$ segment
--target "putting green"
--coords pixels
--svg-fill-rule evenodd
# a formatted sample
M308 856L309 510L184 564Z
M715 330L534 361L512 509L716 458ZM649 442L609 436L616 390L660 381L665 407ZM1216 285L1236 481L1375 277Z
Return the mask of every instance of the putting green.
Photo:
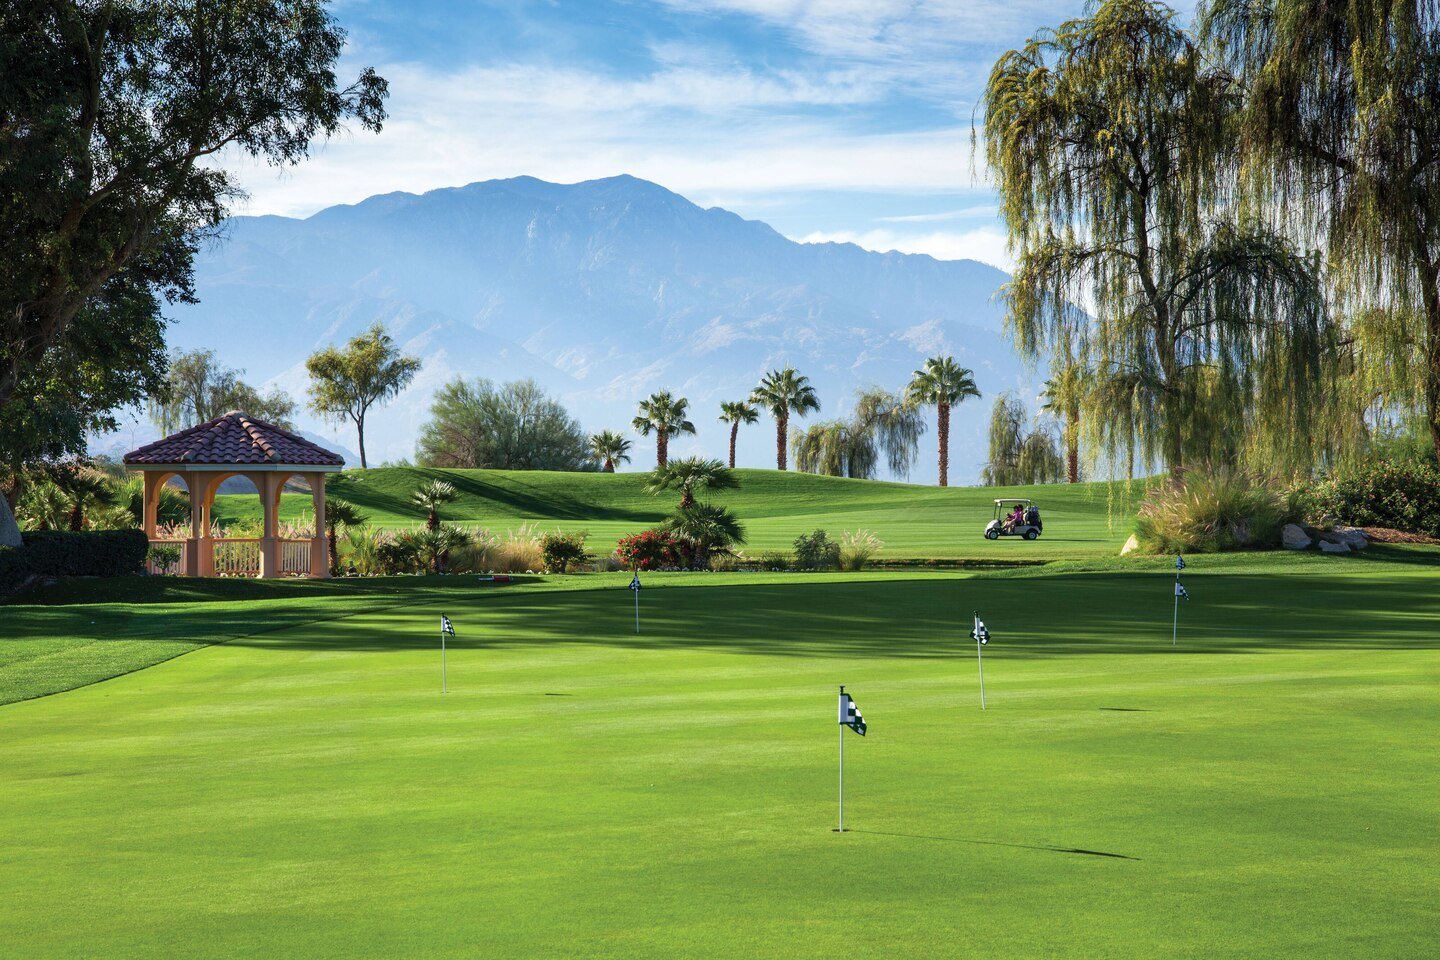
M213 957L1422 957L1437 942L1436 739L1440 730L1434 557L1399 552L1344 566L1254 558L1191 565L1179 647L1170 648L1170 575L1162 569L993 575L651 576L642 595L643 633L634 635L624 575L485 590L377 597L353 616L256 632L114 680L0 708L0 956ZM846 736L848 834L835 835L836 684L845 682L865 714L870 736ZM989 711L978 710L974 649L963 637L971 607L980 607L995 637L985 654ZM449 655L450 694L441 698L435 629L442 608L461 632ZM244 604L234 599L167 603L196 623ZM271 605L304 599L251 600L257 630Z

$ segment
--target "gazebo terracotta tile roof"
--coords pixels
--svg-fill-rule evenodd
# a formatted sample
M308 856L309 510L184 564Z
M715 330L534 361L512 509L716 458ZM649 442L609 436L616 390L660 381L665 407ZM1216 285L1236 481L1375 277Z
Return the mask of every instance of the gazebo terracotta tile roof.
M337 467L345 465L343 457L282 428L250 417L239 411L230 411L215 419L143 446L124 455L123 463L136 466L166 464L227 465L283 465Z

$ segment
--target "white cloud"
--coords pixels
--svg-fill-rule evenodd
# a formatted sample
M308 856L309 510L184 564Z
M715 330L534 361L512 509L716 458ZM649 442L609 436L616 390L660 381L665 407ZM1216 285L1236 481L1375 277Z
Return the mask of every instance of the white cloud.
M803 243L821 243L825 242L852 243L871 251L926 254L941 260L970 259L986 263L1008 272L1013 270L1014 262L1006 248L1006 237L998 226L960 232L940 231L907 234L885 229L862 231L818 231L792 238Z
M955 210L935 213L877 217L877 221L892 223L913 223L934 222L978 218L994 218L998 212L998 208L994 204L973 206Z

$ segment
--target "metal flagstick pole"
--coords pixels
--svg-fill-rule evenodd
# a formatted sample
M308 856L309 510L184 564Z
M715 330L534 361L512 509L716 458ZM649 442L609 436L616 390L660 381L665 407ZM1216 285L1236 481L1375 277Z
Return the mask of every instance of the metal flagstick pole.
M975 612L973 617L974 623L974 632L976 636L977 650L977 664L979 672L980 691L980 695L982 710L986 710L983 674L983 646L980 640L979 633L979 629L978 612Z
M844 786L843 767L844 723L837 725L839 733L839 821L838 832L844 832ZM843 696L844 688L841 684L840 692Z
M446 643L444 625L444 620L442 619L441 635L442 647L442 695L447 694L447 676L446 653Z
M631 590L634 594L635 620L635 632L638 636L640 632L639 596L639 590Z
M1174 592L1173 603L1174 611L1172 617L1172 647L1176 646L1178 631L1178 607L1179 591L1177 588ZM1177 570L1175 582L1178 588L1180 580L1180 572Z

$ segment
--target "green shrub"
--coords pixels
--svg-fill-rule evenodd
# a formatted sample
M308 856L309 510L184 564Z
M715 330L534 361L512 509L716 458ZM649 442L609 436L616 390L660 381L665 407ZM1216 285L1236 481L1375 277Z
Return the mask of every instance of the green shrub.
M557 532L543 535L541 539L542 558L547 572L564 574L570 564L584 563L589 557L585 550L586 532L582 531L568 534Z
M183 551L177 546L171 545L156 545L149 548L147 552L147 563L161 572L170 572L178 568Z
M1187 474L1183 483L1165 485L1151 491L1138 510L1136 533L1142 551L1150 553L1202 553L1278 546L1283 525L1287 519L1287 504L1282 496L1257 479L1230 470L1198 471Z
M790 554L783 551L764 551L757 559L758 569L765 571L786 571L792 568L792 558Z
M817 529L808 535L801 534L794 542L794 555L797 568L803 570L817 571L838 568L840 561L841 547L839 543L830 539L825 531Z
M1440 470L1433 461L1422 459L1382 459L1349 466L1297 491L1307 519L1318 523L1329 521L1358 526L1382 526L1440 538Z
M104 577L137 575L143 572L150 542L143 532L132 529L112 531L35 531L22 533L23 546L19 548L0 548L0 594L12 592L37 577L93 576Z

